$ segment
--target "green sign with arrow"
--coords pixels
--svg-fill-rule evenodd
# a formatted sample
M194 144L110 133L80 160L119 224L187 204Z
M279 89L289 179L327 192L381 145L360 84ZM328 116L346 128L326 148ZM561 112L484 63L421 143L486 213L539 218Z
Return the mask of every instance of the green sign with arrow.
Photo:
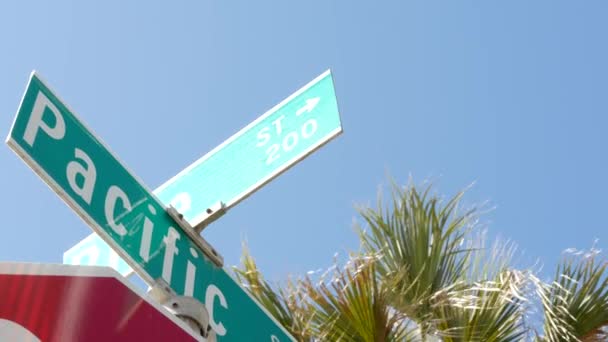
M328 70L265 113L154 191L164 203L172 203L192 226L197 226L208 217L208 209L218 202L223 202L227 210L235 205L268 182L341 133L342 128L331 74Z

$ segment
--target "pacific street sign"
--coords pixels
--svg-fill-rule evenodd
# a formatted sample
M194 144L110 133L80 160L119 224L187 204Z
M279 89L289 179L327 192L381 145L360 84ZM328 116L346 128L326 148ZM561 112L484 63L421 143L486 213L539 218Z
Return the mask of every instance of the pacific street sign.
M162 279L179 295L194 297L204 304L210 317L211 326L216 333L219 341L269 340L286 341L293 339L222 267L218 267L205 256L201 249L166 211L166 207L112 153L47 86L33 71L6 143L106 242L150 285Z

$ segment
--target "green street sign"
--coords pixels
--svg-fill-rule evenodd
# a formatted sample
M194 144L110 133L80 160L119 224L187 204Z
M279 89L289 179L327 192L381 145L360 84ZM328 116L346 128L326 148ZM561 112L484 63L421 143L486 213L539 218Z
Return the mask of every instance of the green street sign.
M328 70L258 118L155 190L155 194L165 203L169 203L178 208L180 212L192 226L199 226L208 216L207 209L221 201L227 210L235 205L274 178L341 133L342 130L331 72Z
M162 279L179 295L192 296L204 304L210 317L211 325L220 341L289 341L294 339L222 268L209 261L200 249L166 211L164 206L110 151L45 84L36 73L32 73L7 141L8 145L105 241L127 261L142 278L150 284Z

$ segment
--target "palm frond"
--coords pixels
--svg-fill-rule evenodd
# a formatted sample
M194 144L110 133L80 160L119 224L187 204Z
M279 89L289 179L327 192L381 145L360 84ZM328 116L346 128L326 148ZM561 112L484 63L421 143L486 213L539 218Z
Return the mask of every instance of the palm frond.
M435 312L436 325L438 329L437 334L441 336L445 342L474 342L522 341L527 333L524 318L524 304L526 300L523 294L527 281L527 275L521 272L513 270L508 270L498 275L495 279L478 282L469 285L459 284L453 290L445 294L445 299L439 300Z
M605 331L608 327L608 277L606 273L608 261L601 257L598 251L593 250L589 253L578 253L574 255L567 255L559 265L553 282L548 284L536 279L538 287L538 293L544 308L545 317L544 322L544 340L551 341L580 341L587 342L608 340L608 335Z
M263 278L253 258L250 254L247 248L243 245L242 262L242 269L235 267L233 269L237 279L264 308L299 341L312 341L312 333L309 322L310 320L310 315L301 304L302 300L293 283L289 282L285 288L280 287L275 291Z
M408 341L414 338L415 332L401 314L390 307L386 293L376 277L375 267L376 259L367 257L355 257L343 268L336 267L333 276L327 282L323 279L316 284L308 277L301 284L306 294L314 320L315 334L321 341L367 341L371 342L394 341Z
M376 210L368 208L359 210L367 225L366 229L359 229L364 253L381 255L377 269L382 280L390 290L391 302L396 308L420 324L424 332L433 328L425 325L433 317L430 299L433 295L448 288L459 281L467 269L470 250L463 246L463 242L475 221L475 208L460 214L458 206L464 192L459 193L444 204L439 197L431 195L431 184L419 191L413 184L403 188L393 185L392 190L392 204L386 208L380 199Z
M529 278L531 270L520 271L512 268L512 261L517 249L513 243L497 240L491 247L486 246L486 232L482 231L479 235L468 240L467 244L472 251L469 261L467 275L452 285L450 289L438 293L433 296L435 325L438 329L437 333L447 342L468 341L486 341L490 342L505 341L521 341L529 333L525 323L525 314L528 309L528 298L533 291Z

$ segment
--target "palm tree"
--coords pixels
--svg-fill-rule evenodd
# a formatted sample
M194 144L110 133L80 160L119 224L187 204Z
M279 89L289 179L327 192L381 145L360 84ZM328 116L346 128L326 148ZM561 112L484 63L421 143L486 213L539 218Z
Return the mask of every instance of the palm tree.
M444 205L439 197L431 194L431 184L420 192L412 185L401 189L394 185L391 206L385 209L380 202L377 209L363 209L361 213L369 229L360 233L364 253L379 253L383 256L380 260L379 275L388 286L392 295L391 305L419 324L423 338L429 335L439 336L446 341L511 341L520 339L526 332L523 323L520 293L525 283L522 276L513 270L500 258L491 259L483 263L483 250L465 241L477 227L477 208L462 211L457 208L465 192L460 192Z
M274 288L264 281L253 259L245 248L242 269L235 269L238 278L263 305L300 341L522 341L534 337L538 341L605 341L608 324L608 282L605 271L607 263L597 251L578 259L569 258L560 264L554 281L550 283L541 282L531 269L517 270L510 265L514 249L511 244L499 244L485 249L483 236L476 235L478 213L476 208L462 211L459 207L464 191L444 203L439 196L433 194L431 184L419 190L411 184L403 188L394 186L388 207L380 199L376 209L364 208L359 210L366 226L358 229L362 248L350 256L350 260L343 266L335 264L331 271L317 281L308 276ZM544 317L543 334L537 333L526 321L535 296L540 299Z

